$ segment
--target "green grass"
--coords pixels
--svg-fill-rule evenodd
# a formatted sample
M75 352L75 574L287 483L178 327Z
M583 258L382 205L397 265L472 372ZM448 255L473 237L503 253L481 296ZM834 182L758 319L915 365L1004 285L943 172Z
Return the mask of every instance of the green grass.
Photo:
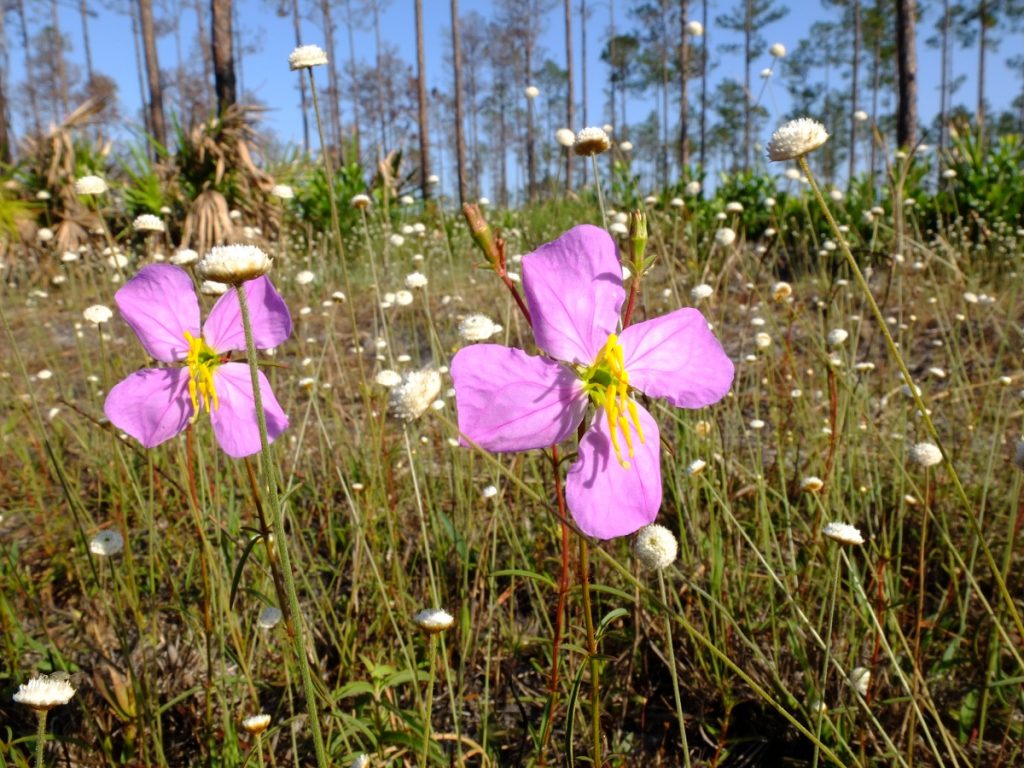
M1021 640L983 551L987 545L1021 611L1021 476L1012 463L1020 426L1020 223L993 229L982 257L954 221L929 233L906 211L901 260L893 260L893 220L879 216L868 231L849 214L857 253L872 267L871 285L965 488L980 539L944 468L915 466L908 448L929 438L867 307L836 251L821 251L827 231L794 227L791 207L767 215L778 236L715 246L712 215L666 205L651 212L649 253L659 258L642 282L637 321L691 303L690 288L707 281L716 292L699 303L738 369L732 393L719 404L696 412L650 404L662 430L665 497L658 521L679 534L680 557L660 578L639 568L626 539L589 545L589 592L598 646L601 752L609 765L684 765L672 680L678 681L691 765L828 765L965 766L1017 765L1022 756ZM372 257L357 228L345 240L351 286L346 305L331 300L343 286L341 266L317 244L269 243L278 260L271 276L291 308L296 330L265 368L292 423L271 451L281 470L292 554L328 753L341 766L366 751L373 765L527 765L541 760L562 549L549 453L491 455L458 446L455 407L444 376L441 407L407 424L388 416L388 390L374 382L379 370L446 366L460 345L458 322L481 311L504 327L496 341L533 350L532 335L500 281L485 269L461 220L421 218L404 207L393 224L370 210ZM102 420L104 392L147 360L129 328L118 318L100 331L81 320L85 306L113 303L115 273L95 250L71 265L39 249L5 257L0 425L4 459L0 483L0 765L29 766L34 752L34 715L10 701L10 694L36 672L69 671L79 691L70 704L50 712L48 761L61 765L312 765L313 754L299 674L283 622L260 629L260 611L278 605L256 466L224 457L202 417L186 435L146 452ZM590 765L593 691L578 534L573 534L558 689L544 761ZM601 220L593 198L489 215L508 238L508 255L525 253L575 223ZM434 646L411 622L417 610L444 606L456 621ZM378 295L399 291L414 269L430 278L410 305L377 310ZM865 546L844 548L820 533L830 520L853 523L867 536ZM88 540L103 528L124 534L126 550L110 559L89 554ZM259 750L239 722L261 711L273 716ZM387 235L416 220L427 228L396 248ZM872 672L864 697L848 681L857 666ZM793 284L790 300L775 301L772 286L784 275ZM831 350L825 338L833 327L849 331L845 344ZM817 493L800 490L809 475L824 481ZM306 268L316 275L308 285L294 280ZM576 448L561 449L563 474ZM964 291L994 296L971 303Z

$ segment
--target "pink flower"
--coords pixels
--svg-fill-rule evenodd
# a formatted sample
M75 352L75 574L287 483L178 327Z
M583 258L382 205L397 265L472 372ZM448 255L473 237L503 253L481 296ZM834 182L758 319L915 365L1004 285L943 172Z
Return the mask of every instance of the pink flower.
M555 445L572 435L583 420L590 402L599 409L579 444L578 458L567 474L566 499L572 516L583 533L602 539L629 534L654 521L662 500L658 426L648 411L632 397L636 390L683 408L699 408L719 401L731 387L734 369L699 311L687 307L618 331L625 294L615 244L606 231L586 224L574 228L523 259L523 284L537 345L546 356L529 356L525 351L489 344L477 344L458 351L451 364L460 429L466 438L492 452L522 451Z
M216 303L201 328L200 309L190 276L178 267L157 264L144 267L116 293L115 299L122 315L150 356L163 363L185 363L176 367L148 368L132 373L110 390L103 410L113 424L151 449L181 432L203 406L210 416L216 440L227 454L238 459L261 450L249 365L226 360L225 353L246 348L237 294L233 291L224 294ZM244 284L257 349L277 346L291 335L291 320L287 305L265 276ZM258 378L267 424L268 437L272 442L289 424L263 373Z

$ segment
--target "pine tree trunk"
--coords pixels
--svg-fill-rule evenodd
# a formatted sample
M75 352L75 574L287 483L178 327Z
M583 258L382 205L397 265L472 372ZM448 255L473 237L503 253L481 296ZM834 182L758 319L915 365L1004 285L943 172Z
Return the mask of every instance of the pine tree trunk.
M582 120L581 127L588 127L588 119L587 64L587 44L586 25L587 19L586 0L580 0L581 52L581 98ZM581 166L582 172L582 184L586 185L588 178L588 166L584 162ZM569 152L570 157L569 162L573 161L574 152L570 147ZM577 126L569 125L570 129L577 130Z
M939 137L938 143L939 157L943 157L946 146L948 114L948 76L950 69L949 39L950 33L950 15L949 0L943 0L943 12L941 32L941 59L940 92Z
M302 113L303 143L304 153L308 155L310 151L309 116L309 108L305 72L301 70L297 72L300 88L300 101ZM295 47L302 46L301 20L299 12L298 0L292 0L291 6L293 24L295 36Z
M689 117L688 90L689 55L690 54L689 39L686 29L688 21L688 0L680 0L680 58L679 62L680 70L680 133L678 149L679 172L681 177L685 174L689 161L688 133L687 126Z
M142 36L141 23L139 16L139 8L137 3L130 3L129 6L136 71L136 78L139 90L140 104L148 104L146 91L145 74L143 60L142 46L140 40ZM151 115L149 110L143 109L144 130L152 136L153 128L151 122Z
M82 29L84 54L86 69L87 82L91 83L93 79L93 65L90 38L88 28L88 10L86 0L80 0L79 11Z
M527 181L528 200L532 203L536 198L536 158L534 136L534 98L527 97L527 106L526 145ZM525 47L525 81L528 85L532 85L532 45L528 43Z
M706 137L707 115L707 67L708 63L707 54L709 42L708 37L708 0L702 0L702 17L703 33L701 52L701 84L700 107L700 163L702 179L706 168Z
M10 124L10 118L7 94L7 73L9 69L9 65L5 19L5 14L0 11L0 163L10 164L13 156L13 142Z
M897 63L898 79L897 132L897 145L902 148L911 148L916 144L917 124L917 72L915 27L916 17L916 0L896 0L897 9L896 20Z
M321 12L324 18L324 44L327 48L327 112L330 123L331 141L334 145L342 164L345 165L345 141L342 135L340 106L341 100L341 89L338 83L338 63L335 59L334 50L334 19L331 13L331 4L328 0L324 0L321 4Z
M417 58L417 89L419 132L420 164L420 179L421 193L424 200L430 198L430 185L428 181L430 173L430 154L428 120L428 108L426 82L422 0L414 0Z
M64 53L59 46L62 37L60 24L58 0L51 0L51 25L55 44L59 47L54 51L53 64L55 78L57 85L56 104L60 106L58 110L55 105L55 113L60 113L62 117L70 111L70 101L69 84Z
M154 139L161 147L165 147L167 143L166 127L164 116L162 87L157 52L152 5L151 0L138 0L144 54L149 94L148 104L150 128ZM160 152L154 151L157 156Z
M206 15L204 11L204 0L194 0L193 9L195 13L197 26L197 47L199 48L202 60L205 89L205 99L209 99L211 94L209 89L213 81L213 62L210 42L210 36L205 24ZM207 107L210 102L206 101Z
M349 62L352 73L356 71L356 61L354 47L354 36L353 32L355 25L352 15L351 4L349 0L345 0L346 15L349 51ZM355 162L359 162L360 154L359 150L361 139L360 114L360 108L354 91L352 97L353 123L353 130L355 142Z
M466 162L465 140L463 127L462 78L461 43L459 31L458 0L450 0L452 32L454 82L455 122L457 177L459 198L460 204L465 204L467 200L467 195L465 166Z
M752 146L752 96L751 83L752 39L753 34L752 23L752 0L746 0L745 5L744 36L744 143L743 166L744 171L750 170Z
M222 114L229 107L236 103L236 79L234 66L232 24L232 0L211 0L212 34L212 52L215 89L218 113Z
M27 25L24 4L24 0L17 0L17 7L19 18L23 52L25 60L24 64L26 76L25 81L25 87L28 95L33 124L34 136L41 137L41 117L38 102L38 93L35 83L31 58L31 49L28 36Z
M858 96L861 38L861 23L860 4L859 0L853 0L852 4L853 24L853 55L851 66L850 115L849 113L850 127L848 177L848 185L852 185L855 175L856 165L857 120L854 115L858 109Z
M978 17L979 29L978 72L978 84L976 118L979 144L983 147L985 139L985 80L987 49L987 5L986 0L980 1Z
M571 0L564 0L564 11L565 33L567 79L566 114L566 128L574 129L574 85L572 31ZM569 149L566 153L565 184L565 192L571 192L573 184L573 161L574 153Z

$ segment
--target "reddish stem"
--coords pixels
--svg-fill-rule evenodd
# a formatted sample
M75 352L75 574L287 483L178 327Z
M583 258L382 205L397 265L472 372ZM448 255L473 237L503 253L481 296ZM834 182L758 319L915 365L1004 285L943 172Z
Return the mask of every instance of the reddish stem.
M551 731L551 726L558 696L559 664L560 647L562 639L563 621L569 577L569 537L570 531L566 521L567 514L560 476L559 459L557 446L552 446L551 454L558 514L561 530L561 567L558 597L554 622L552 645L552 665L550 678L548 712L540 745L539 766L545 766L545 754Z
M632 316L634 310L636 297L638 293L639 280L639 276L635 276L631 282L629 295L625 312L622 321L623 330L630 325Z

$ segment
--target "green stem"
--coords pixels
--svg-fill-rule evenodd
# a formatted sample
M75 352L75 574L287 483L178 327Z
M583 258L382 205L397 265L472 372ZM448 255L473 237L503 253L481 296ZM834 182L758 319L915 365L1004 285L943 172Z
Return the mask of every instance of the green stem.
M599 171L598 170L597 157L595 153L591 158L592 166L594 174L595 185L602 217L602 224L604 229L607 230L608 226Z
M244 332L260 439L262 458L260 464L272 514L273 529L281 564L281 568L292 626L293 651L299 666L315 749L318 768L326 768L329 764L325 751L318 713L316 695L303 637L303 623L296 591L278 488L277 468L271 457L264 410L259 385L257 359L248 304L243 284L235 284Z
M36 742L36 755L35 768L43 768L44 748L46 736L46 730L47 710L38 710L38 722Z
M600 666L597 656L597 643L595 634L589 576L589 545L585 537L580 538L580 562L582 589L582 594L586 627L588 657L590 665L592 706L591 711L591 725L593 745L592 765L596 768L602 768L600 714L601 710L600 693L600 682L599 678Z
M1009 592L1001 571L982 533L971 502L954 467L949 454L945 448L918 389L914 384L908 368L890 332L883 316L864 277L817 184L805 156L801 156L797 159L801 169L808 179L813 192L842 251L857 284L864 296L883 336L889 351L899 368L922 419L927 431L941 451L945 468L952 482L957 495L964 508L968 522L981 547L986 561L1016 627L1018 636L1024 636L1024 623Z
M667 652L671 679L683 753L685 767L690 768L691 762L686 733L674 651L671 619L666 613L664 622L667 641ZM667 594L663 570L659 568L657 573L662 603L668 606Z
M817 768L820 757L820 742L826 704L825 699L831 651L831 638L833 631L834 613L839 585L840 575L840 564L836 561L835 573L829 602L827 626L825 636L824 660L820 687L820 691L815 714L817 719L816 726L817 739L815 743L812 764L812 768Z
M429 638L429 669L425 699L423 722L424 731L422 751L420 761L421 768L425 768L428 760L430 740L432 731L432 711L437 639L435 634L431 634Z

